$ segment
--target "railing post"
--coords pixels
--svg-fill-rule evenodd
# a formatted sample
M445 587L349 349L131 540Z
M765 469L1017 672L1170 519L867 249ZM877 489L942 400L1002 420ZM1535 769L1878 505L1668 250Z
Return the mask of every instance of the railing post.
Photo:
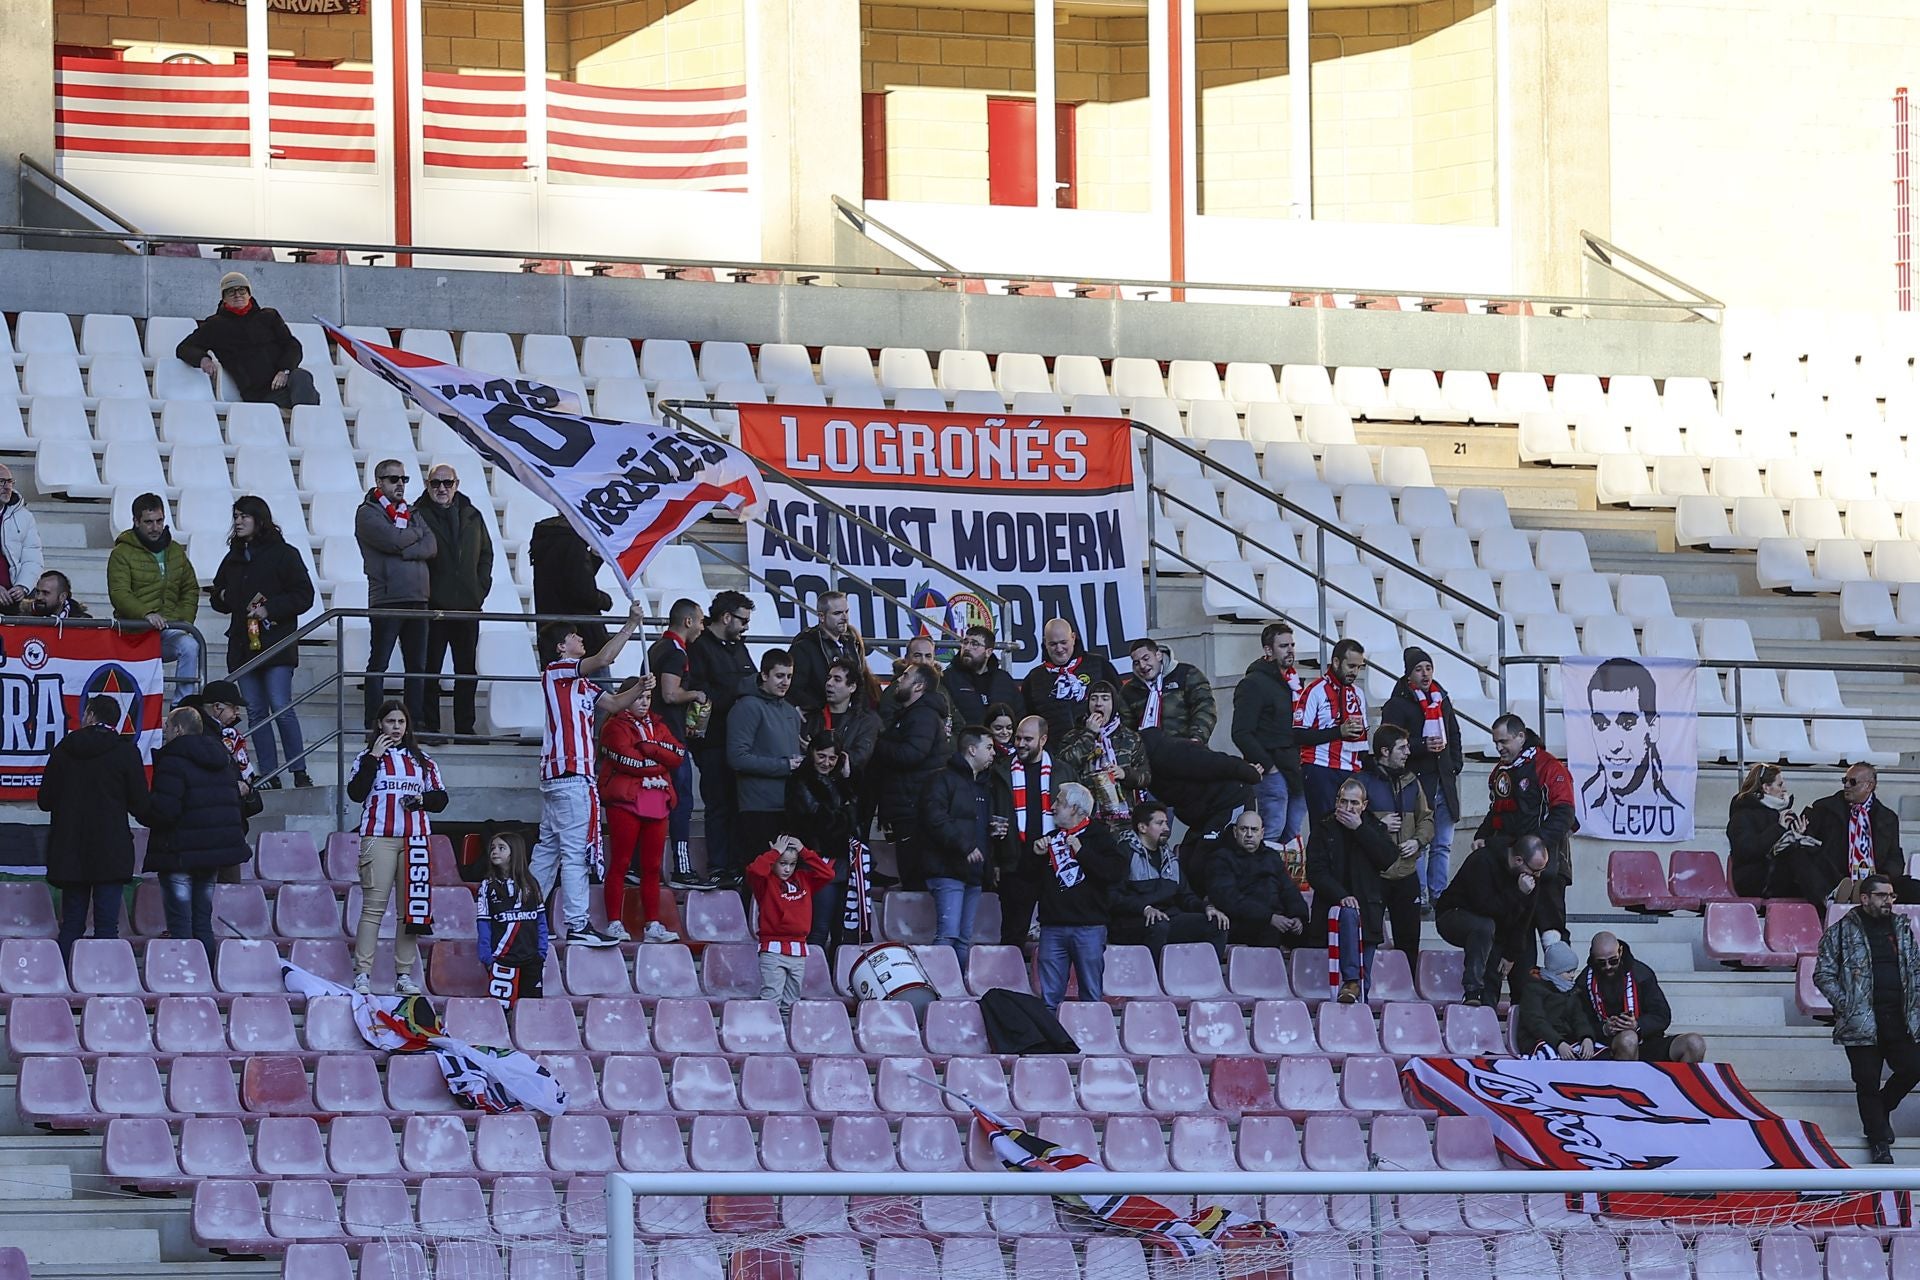
M1324 525L1316 525L1316 562L1314 567L1317 598L1317 621L1319 662L1323 672L1329 660L1327 594L1325 568L1326 529Z
M1500 714L1504 714L1508 711L1507 700L1507 653L1505 641L1506 615L1502 614L1496 621L1497 647L1497 703Z
M1735 664L1732 668L1733 676L1733 699L1734 725L1736 737L1736 765L1738 771L1743 778L1746 770L1743 704L1742 668Z
M1536 673L1536 714L1538 718L1538 730L1544 743L1546 736L1546 663L1536 663L1535 667Z
M345 769L344 746L345 703L344 684L344 619L337 614L334 620L335 640L334 644L335 660L335 713L336 719L334 747L336 757L335 774L335 831L345 830Z
M1145 464L1147 540L1146 549L1148 558L1147 573L1147 595L1148 625L1150 629L1158 629L1157 554L1157 511L1158 501L1155 489L1155 473L1153 439L1149 436L1144 456Z

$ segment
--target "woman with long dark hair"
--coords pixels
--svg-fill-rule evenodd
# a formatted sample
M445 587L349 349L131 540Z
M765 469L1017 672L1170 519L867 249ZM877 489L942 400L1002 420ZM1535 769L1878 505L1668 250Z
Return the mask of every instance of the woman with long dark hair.
M362 804L358 869L362 893L362 911L357 926L353 958L355 991L367 995L380 926L396 884L402 887L395 944L396 994L419 994L420 988L412 972L418 957L418 936L431 928L431 888L426 879L417 880L408 873L414 864L424 865L431 828L427 814L444 810L449 800L437 766L419 746L409 710L402 699L387 699L379 706L368 746L353 762L347 786L347 798Z
M1729 877L1734 893L1751 898L1770 895L1775 857L1814 842L1805 840L1806 816L1793 811L1793 798L1784 771L1775 763L1759 763L1751 767L1730 804L1726 831L1729 844ZM1783 885L1791 883L1791 874L1782 878ZM1779 896L1794 896L1790 891Z
M227 670L232 673L270 649L295 629L300 615L314 604L314 585L298 552L287 542L264 500L251 494L235 498L229 550L216 571L210 593L211 607L229 616ZM296 712L291 710L293 672L298 663L298 644L288 644L254 669L235 677L248 706L255 761L264 780L259 786L273 789L280 759L271 730L275 729L297 786L311 786L304 762L304 743ZM263 723L270 713L285 710L269 726Z

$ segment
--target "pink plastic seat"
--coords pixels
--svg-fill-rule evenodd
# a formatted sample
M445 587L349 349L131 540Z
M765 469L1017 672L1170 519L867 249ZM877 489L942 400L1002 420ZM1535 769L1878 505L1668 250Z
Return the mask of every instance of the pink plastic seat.
M1107 1120L1104 1127L1101 1148L1107 1169L1123 1172L1161 1172L1169 1168L1166 1140L1159 1117L1115 1114Z
M927 1051L935 1056L969 1056L991 1053L979 1005L972 1000L938 1000L927 1006L924 1016L924 1032Z
M1354 1172L1367 1168L1367 1151L1357 1118L1343 1115L1313 1115L1306 1119L1304 1128L1303 1157L1308 1169L1326 1172Z
M1810 956L1817 952L1822 932L1822 923L1817 910L1808 902L1791 900L1773 900L1768 903L1763 935L1767 949L1777 955L1793 957L1797 961L1800 956Z
M702 952L700 967L702 988L709 997L724 1000L756 997L761 989L757 947L750 943L724 943L708 945Z
M1489 1124L1484 1117L1462 1116L1441 1116L1436 1119L1434 1126L1434 1147L1435 1159L1440 1168L1453 1170L1494 1170L1502 1167Z
M1828 1280L1887 1280L1888 1260L1877 1237L1861 1232L1837 1232L1827 1236L1825 1246L1825 1275Z
M720 1049L712 1006L705 999L661 999L655 1007L653 1029L654 1043L661 1052L669 1055L688 1054L718 1054Z
M167 1094L170 1108L180 1115L232 1115L241 1112L240 1099L229 1059L223 1056L182 1056L174 1058L168 1073Z
M721 1005L720 1043L727 1053L790 1053L785 1024L777 1002L754 999L733 999Z
M1112 1006L1102 1002L1069 1001L1062 1004L1057 1015L1062 1026L1083 1054L1115 1056L1123 1053L1116 1016Z
M1202 1060L1192 1057L1155 1057L1147 1061L1145 1095L1147 1108L1156 1112L1177 1115L1207 1109L1208 1087Z
M1090 1057L1082 1060L1078 1074L1081 1105L1089 1112L1110 1113L1138 1113L1144 1109L1139 1078L1132 1062L1125 1058L1102 1058Z
M573 996L615 996L631 994L632 988L625 959L618 948L566 947L563 956L563 968L566 990Z
M1149 1056L1187 1053L1187 1047L1178 1008L1169 1000L1140 1000L1124 1005L1121 1022L1121 1041L1126 1052L1138 1056Z
M1343 1065L1341 1073L1341 1095L1345 1105L1353 1110L1373 1112L1405 1110L1406 1103L1397 1065L1390 1056L1350 1056Z
M945 1114L946 1110L942 1096L929 1082L937 1077L931 1061L925 1058L900 1056L881 1059L876 1076L876 1099L882 1112L906 1115ZM905 1145L902 1149L904 1163Z
M325 879L318 851L311 833L303 831L261 832L256 844L255 875L259 880L283 882L309 882Z
M177 1182L182 1176L168 1123L158 1117L125 1117L107 1122L102 1159L104 1171L109 1178L130 1180L142 1184Z
M1692 1272L1687 1260L1685 1243L1675 1231L1661 1229L1632 1231L1626 1235L1626 1274L1634 1280L1690 1280ZM1828 1247L1831 1274L1832 1242ZM1876 1258L1879 1254L1879 1247L1876 1241L1873 1247Z
M934 902L931 894L897 890L888 892L882 903L881 933L888 940L914 945L927 945L934 941L936 930Z
M497 1179L492 1188L492 1220L495 1231L508 1236L551 1236L558 1232L560 1224L559 1203L555 1187L550 1178L543 1176L512 1175ZM469 1269L450 1270L443 1255L438 1274L480 1277L482 1271ZM482 1245L488 1256L497 1257L490 1246Z
M271 915L262 886L256 883L226 884L217 882L212 888L215 937L260 939L272 934Z
M1608 897L1614 906L1635 911L1667 912L1680 908L1680 902L1668 893L1667 878L1658 854L1650 849L1613 850L1608 857L1607 876Z
M429 989L433 994L443 996L485 994L485 981L474 955L474 943L471 939L455 940L449 939L432 943L429 950ZM350 985L353 975L349 949L344 939L299 939L292 943L289 956L290 963L343 986ZM377 941L372 980L377 988L393 981L392 940ZM437 985L433 978L451 968L460 969L462 981L449 986Z
M762 1165L769 1170L785 1172L826 1172L828 1167L824 1137L817 1117L809 1115L771 1115L762 1122L759 1143L759 1154Z
M203 1053L224 1048L226 1043L226 1029L217 1004L213 998L205 996L172 996L163 998L156 1004L154 1022L154 1039L159 1052L166 1054Z
M914 1115L904 1117L899 1124L898 1156L902 1169L913 1172L957 1172L965 1169L966 1161L960 1131L953 1118L943 1115ZM924 1203L931 1203L946 1197L926 1197Z
M310 1086L304 1064L296 1055L256 1054L243 1059L239 1091L242 1106L247 1111L261 1114L310 1115L314 1112Z
M143 992L130 943L123 939L96 939L83 938L74 941L70 967L72 988L77 993L107 995L139 994Z
M22 1120L61 1129L85 1128L102 1122L102 1115L94 1107L89 1093L86 1069L77 1058L34 1056L19 1062L16 1090L17 1107ZM151 1059L111 1058L102 1063L141 1064L153 1080L153 1098L160 1105L136 1109L118 1104L120 1100L109 1094L106 1100L108 1113L120 1115L165 1113L165 1103L159 1099L158 1075Z
M80 1042L87 1052L111 1054L142 1054L154 1052L149 1020L144 1001L134 996L93 996L86 1001L81 1018ZM16 1000L14 1007L17 1011L21 1002ZM66 1001L58 1001L64 1008Z
M1291 982L1298 998L1313 1003L1330 999L1336 988L1331 978L1327 950L1320 948L1303 946L1290 953Z
M1702 1231L1695 1239L1694 1249L1695 1275L1716 1280L1758 1280L1759 1272L1752 1243L1747 1233L1725 1230Z
M625 1113L646 1112L665 1112L671 1109L666 1083L659 1058L625 1054L606 1057L601 1068L600 1095L604 1106L611 1111Z
M1291 999L1257 1001L1254 1007L1252 1019L1252 1044L1256 1053L1272 1056L1318 1052L1318 1041L1307 1006L1302 1001Z
M1035 1196L997 1196L989 1198L989 1215L995 1230L1003 1237L1047 1234L1052 1235L1060 1230L1051 1197ZM1093 1144L1089 1141L1081 1150Z
M1104 994L1111 998L1126 1000L1135 999L1158 1000L1165 996L1150 950L1144 946L1121 944L1109 944L1104 951L1103 985Z
M80 1050L80 1042L75 1028L72 1010L67 1000L57 996L17 997L7 1009L6 1042L9 1057L17 1062L31 1054L77 1054Z
M408 1115L450 1113L457 1108L448 1091L444 1075L430 1055L398 1054L388 1058L386 1065L386 1091L389 1109Z
M417 1212L418 1228L430 1235L476 1235L488 1230L488 1220L485 1197L478 1180L469 1176L427 1177L420 1185Z
M1446 1007L1444 1030L1444 1042L1448 1053L1465 1057L1498 1056L1506 1053L1506 1038L1495 1010L1482 1006L1469 1006L1454 1004Z
M1282 1058L1276 1065L1276 1096L1280 1108L1290 1113L1304 1115L1320 1112L1339 1111L1343 1109L1330 1058L1301 1056Z
M1212 945L1207 943L1177 943L1163 947L1161 955L1161 977L1167 995L1178 999L1217 999L1228 994L1228 987L1222 976L1220 960ZM1109 947L1109 964L1114 949Z
M401 1161L408 1171L415 1174L444 1175L467 1175L474 1171L473 1140L463 1120L456 1115L414 1115L407 1118L401 1137ZM424 1202L421 1217L423 1226L426 1218Z
M872 1085L865 1062L857 1057L823 1057L814 1058L808 1073L808 1104L813 1110L828 1113L866 1114L872 1112L876 1104Z
M637 948L634 969L634 990L643 998L690 997L701 995L701 990L691 951L683 943L643 945Z
M868 1114L849 1114L834 1116L828 1140L828 1161L832 1168L844 1172L883 1172L898 1169L893 1136L885 1117Z
M856 1011L855 1034L860 1051L865 1054L884 1057L899 1056L913 1057L925 1052L913 1007L903 1002L869 1001L858 1005Z
M1317 1038L1322 1050L1330 1055L1341 1056L1352 1054L1376 1054L1380 1052L1380 1042L1371 1007L1363 1003L1344 1005L1329 1000L1319 1006L1317 1012Z
M969 953L965 986L976 997L991 988L1002 988L1029 994L1034 993L1026 960L1019 948L1010 946L985 945L972 947Z
M228 1015L228 1040L236 1052L251 1054L272 1053L299 1053L301 1048L293 1023L290 1002L286 996L242 996L235 998Z
M1448 1235L1431 1237L1427 1245L1427 1275L1443 1277L1458 1277L1492 1275L1485 1242L1477 1237L1462 1235Z
M803 999L794 1004L789 1015L789 1033L793 1052L799 1055L852 1055L857 1053L852 1025L845 1005L833 1000Z
M55 943L50 939L28 939L10 938L0 942L0 993L17 996L66 994L70 991L65 964Z
M1774 1231L1763 1237L1759 1245L1760 1274L1763 1280L1819 1280L1821 1268L1813 1237L1796 1231Z
M1294 1121L1288 1116L1244 1116L1238 1125L1238 1166L1248 1172L1292 1172L1302 1167L1299 1136Z
M1042 1115L1079 1112L1080 1103L1075 1093L1071 1073L1065 1059L1055 1056L1031 1056L1016 1059L1013 1064L1010 1082L1010 1094L1014 1108L1021 1112Z
M608 1119L598 1115L569 1115L554 1116L548 1121L547 1162L555 1172L570 1174L603 1173L619 1168L613 1135Z
M1719 855L1709 850L1674 850L1670 856L1669 895L1685 910L1698 910L1707 902L1736 900L1737 895L1732 891Z
M255 1131L255 1163L262 1176L324 1178L330 1173L326 1151L317 1122L311 1116L268 1116L260 1120Z
M183 1172L193 1177L253 1178L256 1171L244 1128L236 1117L194 1117L181 1122L180 1161Z
M1452 949L1444 951L1423 951L1419 958L1417 989L1421 998L1436 1004L1456 1004L1463 999L1462 973L1463 967L1463 954Z
M1382 1045L1386 1052L1399 1059L1421 1056L1438 1056L1444 1052L1440 1025L1432 1006L1424 1002L1402 1002L1385 1004L1381 1014L1380 1031Z
M342 935L341 905L330 884L289 884L282 886L275 898L273 907L274 931L279 936L289 938L336 938Z
M1254 1057L1215 1059L1209 1070L1209 1098L1213 1109L1227 1113L1272 1108L1275 1099L1274 1086L1265 1060Z
M1007 1080L999 1060L989 1057L955 1057L948 1060L944 1082L948 1089L972 1099L975 1103L1003 1115L1012 1109ZM965 1106L950 1093L943 1096L947 1110L964 1114Z
M798 1063L790 1057L763 1055L748 1058L742 1064L739 1077L741 1105L750 1111L789 1112L804 1110L806 1106L805 1089Z
M513 1007L513 1045L532 1054L578 1052L582 1047L578 1025L570 1002L562 998L521 999Z
M645 1002L638 996L599 996L588 999L583 1017L583 1040L587 1049L596 1053L644 1053L651 1050L652 1044ZM590 949L578 949L584 954Z
M271 994L284 992L286 988L282 976L281 959L274 944L267 941L229 938L220 943L216 978L221 992L236 994Z
M0 881L0 939L33 938L53 939L57 932L57 919L54 912L50 887L43 881Z
M1235 1158L1233 1134L1226 1116L1209 1114L1187 1114L1173 1118L1169 1140L1169 1157L1172 1168L1185 1172L1206 1172L1237 1171L1239 1166Z
M324 867L326 878L333 881L348 882L357 880L360 837L356 832L336 832L329 835L324 852Z
M157 1060L145 1057L113 1058L98 1059L94 1068L94 1104L100 1113L113 1115L166 1115L171 1110L161 1080ZM26 1068L29 1064L60 1060L32 1059L22 1065L22 1088L24 1093ZM225 1058L218 1062L224 1067Z
M689 1135L689 1161L693 1169L705 1171L746 1171L760 1168L753 1131L744 1116L701 1115L694 1118Z
M752 942L741 897L737 893L723 890L694 890L689 893L682 913L683 933L689 940L700 942Z
M1293 994L1287 971L1287 963L1283 952L1275 948L1256 946L1229 947L1227 965L1227 986L1238 998L1255 1000L1285 998Z
M1797 962L1795 990L1796 1005L1803 1014L1824 1021L1832 1021L1834 1014L1831 1004L1814 983L1813 976L1815 957L1803 956Z
M385 1111L386 1104L377 1067L371 1055L325 1054L315 1061L313 1082L315 1106L325 1113L348 1115Z
M708 1056L682 1056L672 1059L669 1094L674 1110L691 1113L732 1110L738 1107L733 1074L725 1059Z
M591 1057L583 1053L570 1054L540 1054L537 1060L551 1075L567 1096L568 1112L586 1112L600 1110L602 1105L598 1090L598 1083Z
M546 1173L549 1167L545 1158L538 1117L528 1112L480 1115L473 1142L473 1158L475 1166L484 1172L505 1173Z
M275 1181L269 1189L267 1220L270 1233L278 1240L336 1240L343 1235L338 1218L338 1211L331 1186L325 1182L301 1179Z
M1388 1002L1402 1002L1418 999L1408 958L1404 952L1393 948L1381 948L1376 951L1369 973L1368 1000L1376 1005Z
M448 1036L472 1044L506 1048L512 1044L505 1013L497 999L486 997L454 997L447 1000L442 1017L442 1024Z
M402 1168L398 1156L395 1133L389 1121L383 1116L363 1115L338 1115L329 1122L327 1136L327 1163L336 1175L352 1179L399 1176Z
M252 1182L206 1179L195 1186L190 1219L190 1229L195 1242L216 1252L243 1253L262 1253L270 1247L271 1241L258 1191Z
M361 1239L386 1237L400 1223L412 1224L413 1207L405 1185L396 1178L384 1179L359 1178L347 1183L343 1189L341 1218L343 1227L349 1237Z
M319 996L307 1000L301 1038L307 1050L318 1053L361 1053L373 1051L362 1037L352 1017L352 1003L349 997ZM274 997L236 997L236 1006L243 1000L268 1000Z
M408 1241L399 1242L375 1241L366 1246L360 1259L359 1280L416 1280L430 1274L426 1251L421 1244Z
M622 1167L633 1172L679 1172L687 1169L684 1140L678 1123L673 1117L656 1115L631 1115L622 1121L619 1143L619 1156Z
M146 990L154 995L170 995L211 994L214 988L205 950L198 941L155 938L146 944L143 968Z
M1747 902L1720 902L1705 904L1705 947L1709 955L1723 964L1735 967L1778 967L1793 965L1794 956L1777 957L1767 948L1756 909Z
M914 946L912 950L940 999L964 999L975 993L969 990L967 977L962 973L957 955L949 946ZM841 953L844 958L856 959L848 954L854 949L846 947ZM980 948L975 946L970 954L977 954Z
M1252 1052L1245 1015L1239 1002L1234 1000L1196 999L1188 1007L1186 1020L1187 1042L1194 1054L1204 1057L1223 1055L1246 1055Z

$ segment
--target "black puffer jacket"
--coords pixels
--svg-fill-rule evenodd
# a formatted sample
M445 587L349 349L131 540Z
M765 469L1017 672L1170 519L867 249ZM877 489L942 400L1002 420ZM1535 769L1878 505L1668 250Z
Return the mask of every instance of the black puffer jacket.
M280 372L291 372L300 366L303 350L278 311L250 300L247 312L235 314L223 305L199 323L194 332L177 344L175 355L182 361L196 367L209 352L215 355L246 401L260 402L271 392L271 379Z
M481 514L464 493L456 492L452 503L442 507L424 493L415 499L411 510L434 535L437 551L428 564L429 582L428 605L437 610L480 611L491 584L495 550Z
M144 868L150 872L207 871L243 863L250 857L243 831L237 771L221 740L208 734L183 734L154 753L152 788L148 819L152 832Z
M1780 823L1781 813L1764 804L1760 792L1736 796L1731 803L1726 831L1729 845L1729 876L1734 894L1751 897L1766 897L1772 864L1772 851L1786 830Z
M106 884L131 880L134 874L134 851L129 819L147 819L148 787L137 747L133 740L104 725L91 725L67 734L49 753L38 791L37 806L52 815L47 840L47 880L56 885Z
M1006 837L997 839L991 835L992 818L1012 819L1012 795L1002 774L990 767L977 777L957 753L923 788L920 822L924 866L927 877L947 877L972 885L984 884L1001 855ZM976 846L983 854L982 862L972 863L968 856Z
M835 773L822 777L809 761L787 778L785 785L783 819L785 830L834 866L837 880L844 880L848 866L849 844L855 825L855 803L851 781Z
M314 585L299 554L286 542L263 544L257 538L245 546L229 550L216 572L209 596L213 610L231 615L228 626L228 671L237 669L255 655L248 645L247 606L256 594L264 595L268 616L261 626L261 651L265 650L296 628L300 615L314 604ZM289 645L267 662L271 666L298 666L298 645Z
M1384 885L1381 874L1400 857L1392 836L1372 813L1363 816L1358 827L1350 831L1329 814L1314 826L1306 851L1306 874L1322 912L1351 895L1360 903L1363 942L1378 944L1384 940Z
M1293 693L1284 673L1272 659L1262 658L1252 661L1234 690L1231 732L1233 744L1245 759L1267 771L1277 771L1297 785L1301 775L1293 728Z
M1208 902L1236 921L1249 920L1264 925L1277 913L1308 923L1308 905L1286 869L1284 856L1278 847L1264 843L1253 852L1245 851L1229 833L1214 847L1205 863L1205 895Z
M978 672L969 670L957 661L949 665L941 680L950 702L955 726L985 725L985 708L1002 701L1013 708L1017 716L1021 714L1024 703L1020 687L1002 666L997 655L989 654L985 670Z
M916 831L921 797L930 781L943 769L952 752L942 701L936 700L929 691L910 706L896 712L890 724L885 725L876 740L872 760L878 791L878 814L888 828L898 834Z

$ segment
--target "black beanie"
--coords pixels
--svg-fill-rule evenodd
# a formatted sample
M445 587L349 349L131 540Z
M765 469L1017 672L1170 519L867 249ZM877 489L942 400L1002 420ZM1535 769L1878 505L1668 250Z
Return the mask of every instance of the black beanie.
M1406 648L1403 653L1403 674L1410 676L1415 667L1422 663L1432 664L1432 657L1423 649L1415 646Z

